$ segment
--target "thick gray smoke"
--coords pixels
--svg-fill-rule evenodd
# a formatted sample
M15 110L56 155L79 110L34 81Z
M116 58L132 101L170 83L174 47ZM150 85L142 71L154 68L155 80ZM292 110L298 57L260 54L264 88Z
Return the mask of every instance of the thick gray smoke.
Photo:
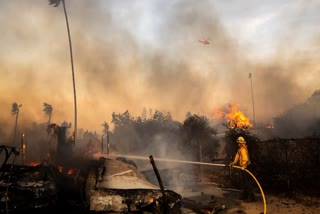
M186 112L208 115L215 109L227 103L237 104L252 119L251 90L248 74L252 72L256 115L256 121L267 122L291 106L304 100L319 88L319 63L314 58L319 55L319 50L312 48L319 45L319 35L310 35L302 48L294 44L303 32L299 30L307 20L302 19L312 7L303 7L302 11L296 11L300 18L298 24L287 19L287 33L274 48L274 56L259 61L254 58L235 31L230 31L222 14L217 8L214 1L198 1L185 0L177 1L96 1L72 0L66 1L74 54L78 107L78 128L101 131L101 122L111 120L112 111L117 113L127 111L138 117L144 107L171 113L174 119L182 121L185 117ZM4 129L11 132L15 120L10 113L10 106L14 102L23 104L20 116L20 129L34 122L42 123L47 120L42 111L42 103L46 102L52 105L54 109L52 117L53 122L60 124L64 121L73 122L73 101L69 47L64 15L62 7L52 7L46 0L30 1L15 0L2 3L2 12L0 16L1 31L0 90L1 124L6 124ZM197 41L201 39L209 39L210 45L204 45Z

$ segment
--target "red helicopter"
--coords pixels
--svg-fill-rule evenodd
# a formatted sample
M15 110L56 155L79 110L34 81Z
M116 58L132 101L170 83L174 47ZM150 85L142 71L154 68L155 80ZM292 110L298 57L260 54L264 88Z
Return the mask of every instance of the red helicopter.
M204 40L198 40L199 42L205 45L209 45L211 43L207 40L203 39Z

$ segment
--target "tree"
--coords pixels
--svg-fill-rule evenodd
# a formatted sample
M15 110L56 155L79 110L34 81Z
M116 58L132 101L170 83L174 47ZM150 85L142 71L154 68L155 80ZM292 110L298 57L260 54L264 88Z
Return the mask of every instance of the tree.
M197 160L202 161L202 155L211 156L216 156L218 153L219 143L218 145L217 141L214 136L218 133L217 132L214 128L210 127L208 118L204 117L205 116L192 115L191 117L187 118L184 122L182 127L185 134L186 140L186 146L191 150L189 151L194 151L196 152L195 157L197 157ZM200 150L196 149L200 147ZM199 153L197 152L195 151L199 151Z
M43 111L44 111L47 116L48 114L48 125L50 125L51 121L52 111L53 109L51 105L47 103L43 103L44 107Z
M177 153L181 152L177 149L181 143L180 130L181 122L173 121L170 112L165 113L155 110L154 115L148 119L144 120L139 117L136 118L132 117L128 111L119 114L113 113L112 116L112 122L114 125L113 131L110 135L110 140L112 140L115 149L125 153L144 155L152 153L156 155L176 157Z
M128 110L127 109L124 113L120 114L121 113L117 114L116 115L113 111L112 118L112 122L114 125L116 130L117 127L118 128L127 126L128 128L131 124L132 126L132 123L134 119L130 114Z
M183 124L182 129L185 134L186 139L185 140L185 144L186 144L184 149L187 151L193 151L193 158L198 161L202 163L206 156L211 159L219 154L218 153L219 145L217 140L214 136L218 133L214 128L210 127L208 118L203 116L193 115L186 119ZM201 179L203 169L201 164L198 169L199 175Z
M190 118L192 115L190 112L187 112L185 118L186 116L186 119Z
M155 112L153 116L153 120L160 121L158 122L163 122L165 119L164 113L157 110L155 110Z
M111 136L112 142L113 142L117 145L117 149L119 149L122 151L130 150L130 146L134 146L135 144L135 130L133 129L134 119L130 114L128 110L124 111L126 112L117 114L113 112L112 115L112 119L111 123L115 124L114 125L113 132Z
M14 136L13 143L17 142L16 141L17 133L18 119L20 107L22 107L22 104L18 105L16 102L12 104L12 108L11 111L14 116L15 114L15 121Z
M141 120L143 120L143 121L147 119L147 112L146 108L143 108L143 110L141 116Z
M65 1L63 0L49 0L49 4L52 5L54 4L54 7L58 7L60 3L61 2L62 2L65 16L67 30L69 42L70 55L72 72L73 89L74 95L74 142L76 142L77 130L77 106L76 95L75 76L74 71L73 56L71 38L68 19L65 3Z
M109 131L109 126L107 122L106 121L102 124L103 128L103 133L107 135Z

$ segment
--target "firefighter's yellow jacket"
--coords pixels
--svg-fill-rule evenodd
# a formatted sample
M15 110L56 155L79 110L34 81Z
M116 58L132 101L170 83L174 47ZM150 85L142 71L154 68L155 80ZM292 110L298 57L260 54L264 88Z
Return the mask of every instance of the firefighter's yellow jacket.
M248 150L246 145L244 144L242 144L239 148L235 156L234 160L232 164L236 164L238 163L241 167L246 168L250 164L250 160Z

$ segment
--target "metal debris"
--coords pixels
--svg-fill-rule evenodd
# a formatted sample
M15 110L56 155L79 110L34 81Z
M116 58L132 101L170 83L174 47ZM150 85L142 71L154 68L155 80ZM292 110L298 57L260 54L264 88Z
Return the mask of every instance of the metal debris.
M93 173L89 174L86 185L87 197L90 211L126 212L147 211L154 213L163 213L163 210L171 210L171 213L179 213L181 206L181 196L173 191L169 190L165 190L165 203L164 205L162 192L159 187L151 183L133 166L122 161L109 159L105 159L103 165L100 166L106 169L102 170L97 169L98 172L104 172L104 175L99 175L99 173Z
M2 168L0 180L0 213L6 213L9 211L19 211L26 210L43 208L52 206L56 203L56 199L57 193L55 184L53 178L53 176L48 167L40 165L36 166L12 165L8 164L3 166Z

